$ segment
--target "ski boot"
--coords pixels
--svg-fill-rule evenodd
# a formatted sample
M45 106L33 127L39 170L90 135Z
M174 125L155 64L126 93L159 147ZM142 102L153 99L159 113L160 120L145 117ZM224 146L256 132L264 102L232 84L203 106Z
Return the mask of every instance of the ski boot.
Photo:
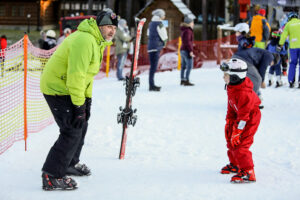
M270 87L272 85L272 81L270 80L269 79L268 86Z
M69 166L66 172L67 175L82 176L87 176L91 175L91 170L84 164L77 163L77 164L73 166Z
M239 168L231 163L229 164L228 164L224 167L222 168L220 173L223 174L238 173L239 169Z
M255 172L254 174L254 169L249 169L251 170L241 170L235 175L231 178L231 182L234 183L247 183L254 182L256 181Z
M281 81L276 81L276 85L275 88L281 87L283 85Z
M46 191L53 190L72 190L77 189L77 185L76 181L69 177L65 176L61 178L56 178L44 172L42 174L42 181L43 187L42 185L43 190L48 190Z
M194 86L194 84L190 82L189 81L188 79L184 84L184 86Z
M293 88L294 87L294 83L293 82L289 82L289 88Z
M149 87L149 91L155 91L159 92L161 89L161 87L157 86L153 85L155 86L151 86Z
M180 85L185 85L186 81L187 80L181 80Z

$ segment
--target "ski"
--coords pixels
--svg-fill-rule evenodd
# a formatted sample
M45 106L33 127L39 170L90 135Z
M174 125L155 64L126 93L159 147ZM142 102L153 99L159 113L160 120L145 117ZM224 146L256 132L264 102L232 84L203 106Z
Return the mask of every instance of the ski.
M136 73L140 44L142 29L146 20L145 18L141 19L135 18L135 21L137 25L137 28L134 49L134 55L132 59L132 63L130 72L129 76L126 76L124 83L125 87L126 99L125 107L124 109L121 107L119 108L121 112L117 115L117 119L118 123L122 123L123 124L122 135L120 151L119 155L119 159L124 159L125 155L125 150L127 138L127 129L128 125L130 125L134 126L137 120L137 115L135 115L137 109L132 109L132 98L135 94L137 88L140 84L140 80L137 76L136 78Z

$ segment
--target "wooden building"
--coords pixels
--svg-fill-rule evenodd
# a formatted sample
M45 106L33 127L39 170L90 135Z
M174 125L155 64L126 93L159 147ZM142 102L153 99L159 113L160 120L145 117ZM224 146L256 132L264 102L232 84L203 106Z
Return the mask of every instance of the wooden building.
M189 15L190 18L195 19L195 16L185 4L180 0L153 0L148 2L144 8L140 10L136 16L139 18L146 18L147 20L144 26L143 34L141 43L146 44L147 42L147 37L146 35L149 23L151 21L152 15L152 11L159 8L165 10L166 14L166 19L165 17L164 24L165 24L167 28L168 36L169 40L177 39L180 35L180 25L184 18L184 15Z
M57 10L59 10L59 1L57 0L13 0L15 1L7 0L1 0L0 5L0 28L16 29L17 28L19 29L23 27L27 27L29 23L31 27L35 27L52 26L56 24L58 20L58 14Z
M30 24L31 28L36 28L37 30L53 28L57 28L60 17L75 15L84 15L88 14L88 0L12 0L0 0L0 29L25 29ZM93 0L92 5L91 14L96 14L100 10L107 7L107 0Z

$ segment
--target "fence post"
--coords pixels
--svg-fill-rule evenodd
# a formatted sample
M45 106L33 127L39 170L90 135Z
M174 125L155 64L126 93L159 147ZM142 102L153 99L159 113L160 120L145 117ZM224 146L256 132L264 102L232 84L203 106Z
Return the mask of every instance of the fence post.
M181 59L180 50L182 43L181 37L179 37L178 42L178 62L177 69L180 70L181 68Z
M28 47L28 35L25 33L23 40L24 46L24 135L25 147L25 151L27 151L27 138L28 134L27 119L27 65Z
M109 69L110 65L109 67L110 63L110 47L112 46L107 46L106 62L106 77L108 77Z

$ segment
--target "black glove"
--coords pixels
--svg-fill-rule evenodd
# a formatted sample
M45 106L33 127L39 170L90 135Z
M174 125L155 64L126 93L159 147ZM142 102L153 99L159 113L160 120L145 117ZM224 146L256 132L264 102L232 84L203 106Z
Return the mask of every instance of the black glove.
M72 124L74 128L78 129L82 128L84 123L85 123L86 117L86 106L85 104L81 106L77 106L75 105L74 107L73 120Z
M92 99L90 98L86 98L86 103L85 101L86 109L86 121L88 121L90 117L90 113L91 109Z

